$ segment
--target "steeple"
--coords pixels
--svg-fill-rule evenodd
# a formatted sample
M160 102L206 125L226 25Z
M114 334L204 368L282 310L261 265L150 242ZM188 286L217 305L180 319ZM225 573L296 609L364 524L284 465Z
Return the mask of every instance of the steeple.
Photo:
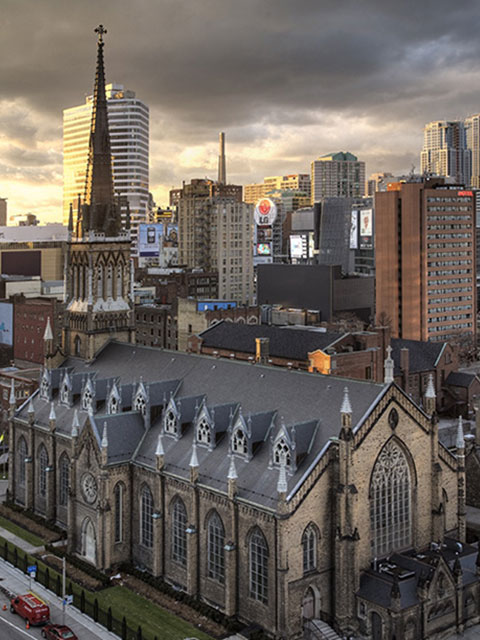
M98 34L97 53L97 61L93 100L92 116L85 190L85 200L81 210L82 224L82 235L86 236L91 231L104 233L108 237L116 237L121 229L121 218L120 209L114 197L112 163L105 86L105 76L103 51L104 45L103 37L107 32L102 24L94 31Z

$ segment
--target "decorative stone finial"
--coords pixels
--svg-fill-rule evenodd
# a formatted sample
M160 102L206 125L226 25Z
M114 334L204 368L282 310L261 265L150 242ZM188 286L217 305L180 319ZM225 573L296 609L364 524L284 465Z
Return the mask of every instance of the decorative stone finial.
M78 412L75 408L74 413L74 414L71 433L72 437L78 437L80 424L79 425Z
M164 451L162 435L161 432L158 437L157 445L156 449L155 454L157 457L162 456L164 456Z
M104 424L103 433L101 444L101 448L103 449L107 449L108 447L107 425L106 421L105 420Z
M192 448L192 452L189 464L189 466L191 469L200 467L199 466L199 464L198 460L196 443L194 441Z
M435 387L434 388L433 374L430 374L428 380L427 388L425 394L425 398L435 399L436 398Z
M384 365L384 384L391 384L394 380L394 362L391 356L392 348L389 344L386 349L387 353L387 357L385 358Z
M30 396L27 410L27 414L31 415L35 413L34 407L33 406L32 397Z
M460 414L458 421L457 433L456 442L456 446L457 450L464 450L465 448L465 444L463 426L463 420L461 415Z
M344 387L344 393L342 405L340 410L342 414L352 414L352 410L350 401L348 387Z
M47 319L47 323L45 328L44 337L43 336L44 341L53 340L53 334L50 322L50 318L48 315Z
M238 477L235 464L234 458L232 455L227 478L229 480L231 480L236 481Z
M56 421L56 414L53 401L51 403L51 407L49 417L49 421Z
M278 480L277 487L277 492L280 494L286 494L288 489L286 473L286 467L284 463L282 463L280 467Z

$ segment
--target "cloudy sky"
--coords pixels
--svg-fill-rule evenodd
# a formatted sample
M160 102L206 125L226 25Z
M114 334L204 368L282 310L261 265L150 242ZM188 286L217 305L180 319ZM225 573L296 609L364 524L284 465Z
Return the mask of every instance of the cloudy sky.
M192 178L217 175L218 131L227 134L227 172L229 181L242 184L258 181L269 175L309 171L311 159L326 153L347 149L367 162L367 174L376 171L408 172L414 164L418 170L423 123L437 119L457 119L480 111L480 4L475 0L414 0L148 0L0 0L0 196L9 198L9 215L36 212L45 222L62 219L62 109L82 103L93 87L96 49L94 29L101 22L107 27L105 54L107 82L122 83L151 107L151 190L158 204L167 204L168 189Z

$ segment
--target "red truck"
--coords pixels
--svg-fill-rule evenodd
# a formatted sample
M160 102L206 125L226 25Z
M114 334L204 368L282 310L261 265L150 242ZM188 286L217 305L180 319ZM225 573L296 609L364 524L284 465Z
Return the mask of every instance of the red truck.
M32 625L40 625L48 623L50 616L50 611L48 605L37 596L31 593L22 595L18 595L11 599L10 606L10 610L12 613L16 613L27 620Z

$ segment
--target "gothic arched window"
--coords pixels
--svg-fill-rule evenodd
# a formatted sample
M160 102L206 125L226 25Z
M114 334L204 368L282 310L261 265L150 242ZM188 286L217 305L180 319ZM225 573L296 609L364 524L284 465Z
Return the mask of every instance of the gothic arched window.
M316 569L317 560L316 559L317 535L314 526L310 524L305 530L302 537L303 561L303 571L306 572Z
M113 267L110 263L107 267L106 289L106 298L110 300L113 296Z
M59 466L59 504L62 506L67 506L68 502L69 478L70 466L70 462L68 457L66 453L63 453L60 459Z
M141 494L141 516L140 520L141 534L141 544L147 547L151 548L153 545L153 497L149 487L145 485L142 489Z
M118 399L116 395L112 394L110 398L109 409L109 413L112 414L116 414L118 411Z
M93 396L92 391L89 385L87 385L84 390L82 401L82 406L83 410L88 411L92 410L92 408Z
M104 285L103 284L103 265L99 264L96 269L97 289L97 296L98 298L102 298L104 297L103 292Z
M138 393L135 399L134 408L135 411L139 411L143 415L145 415L146 411L146 400L143 394L144 393Z
M268 547L264 536L259 528L255 528L250 536L249 543L249 593L252 598L266 604L268 603L268 556L269 558Z
M285 464L286 466L290 466L291 460L290 450L284 438L281 438L275 443L274 448L274 460L275 464Z
M167 433L176 434L177 420L173 412L171 410L167 412L165 419L165 432Z
M117 483L114 489L114 538L115 542L122 542L123 538L123 503L124 487L122 483Z
M21 436L18 442L18 481L21 487L25 485L26 473L26 462L25 460L27 456L27 447L25 439Z
M122 265L118 265L116 271L117 275L116 282L116 298L118 299L123 297L123 269Z
M247 439L245 434L241 428L237 428L234 432L232 439L232 452L240 454L247 454L248 450Z
M186 510L184 504L181 499L177 498L174 503L173 507L171 549L172 559L185 567L187 563L187 533L186 535L187 517Z
M208 576L213 579L223 583L225 575L224 549L225 543L225 535L222 521L217 512L213 512L208 520L208 547L207 551L208 567Z
M200 420L197 429L197 442L205 444L210 444L211 440L210 425L205 417Z
M373 470L370 488L370 513L372 540L372 552L375 557L383 556L395 550L407 547L411 544L411 486L410 471L406 455L400 447L394 440L390 440L384 447L378 457Z
M40 445L38 452L38 489L41 496L46 496L47 484L47 476L48 458L48 454L44 445Z

